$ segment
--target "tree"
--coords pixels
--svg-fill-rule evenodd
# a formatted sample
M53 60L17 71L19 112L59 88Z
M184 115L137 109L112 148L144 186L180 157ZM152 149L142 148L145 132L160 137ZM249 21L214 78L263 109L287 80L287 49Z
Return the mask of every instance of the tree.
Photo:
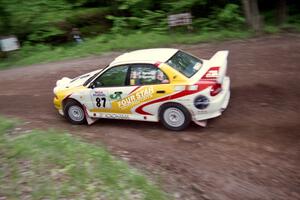
M244 0L242 1L243 5L246 19L247 24L256 32L260 32L262 28L263 21L261 17L259 12L257 0Z
M286 0L277 0L276 15L276 21L278 25L280 25L285 22L285 21L287 17L287 7Z

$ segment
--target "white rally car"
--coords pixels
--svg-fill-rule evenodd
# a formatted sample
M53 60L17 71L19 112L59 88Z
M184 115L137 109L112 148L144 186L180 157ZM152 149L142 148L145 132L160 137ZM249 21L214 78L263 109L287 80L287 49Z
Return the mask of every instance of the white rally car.
M60 114L64 115L72 124L81 124L86 123L91 124L100 118L135 120L154 122L160 122L167 128L173 130L184 130L193 120L197 125L206 126L206 120L221 115L222 111L227 107L230 96L230 78L226 76L228 51L218 51L213 57L208 60L200 59L181 50L169 48L159 48L155 49L148 49L133 51L119 56L105 68L94 71L77 77L72 79L65 77L57 81L54 91L54 104Z

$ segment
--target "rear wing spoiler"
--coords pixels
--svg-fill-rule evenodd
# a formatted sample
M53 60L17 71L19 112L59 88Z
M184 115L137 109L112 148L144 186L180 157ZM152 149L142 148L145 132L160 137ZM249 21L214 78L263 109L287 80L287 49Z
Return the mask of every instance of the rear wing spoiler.
M209 66L212 67L219 67L218 75L217 80L217 82L222 83L227 71L227 59L229 52L228 50L222 50L224 51L219 51L212 56L209 61Z

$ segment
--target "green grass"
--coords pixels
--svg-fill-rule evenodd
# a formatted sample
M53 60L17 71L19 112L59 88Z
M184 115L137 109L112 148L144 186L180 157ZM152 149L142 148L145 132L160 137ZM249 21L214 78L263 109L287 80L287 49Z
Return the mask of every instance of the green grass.
M117 159L108 153L103 147L96 145L84 142L66 133L58 133L54 131L35 131L17 136L14 136L8 131L13 129L14 122L0 118L0 198L6 197L6 199L94 199L113 200L122 199L126 200L137 199L154 200L167 199L166 194L162 191L138 171L130 167L124 162Z
M102 53L118 50L125 50L145 48L156 47L165 47L174 44L192 44L202 42L207 42L250 37L252 33L248 31L239 31L219 30L221 31L208 32L186 33L167 33L161 34L152 32L148 33L138 32L127 35L116 35L106 34L90 39L86 39L82 44L78 45L74 44L70 45L52 47L44 45L39 45L33 46L25 45L19 50L15 52L9 53L6 59L2 59L0 63L0 69L15 66L20 66L38 63L43 63L73 58L85 57L91 55L98 55Z

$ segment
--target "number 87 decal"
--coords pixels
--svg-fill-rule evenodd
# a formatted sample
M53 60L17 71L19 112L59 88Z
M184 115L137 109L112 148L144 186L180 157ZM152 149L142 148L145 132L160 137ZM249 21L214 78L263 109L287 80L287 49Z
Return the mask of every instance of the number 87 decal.
M108 95L106 91L101 91L94 90L91 92L92 100L92 101L94 108L104 109L102 108L109 109L111 108L111 104L110 100L107 95Z
M106 98L104 97L100 97L102 98L97 97L96 100L96 106L100 108L101 107L105 108L106 106Z

